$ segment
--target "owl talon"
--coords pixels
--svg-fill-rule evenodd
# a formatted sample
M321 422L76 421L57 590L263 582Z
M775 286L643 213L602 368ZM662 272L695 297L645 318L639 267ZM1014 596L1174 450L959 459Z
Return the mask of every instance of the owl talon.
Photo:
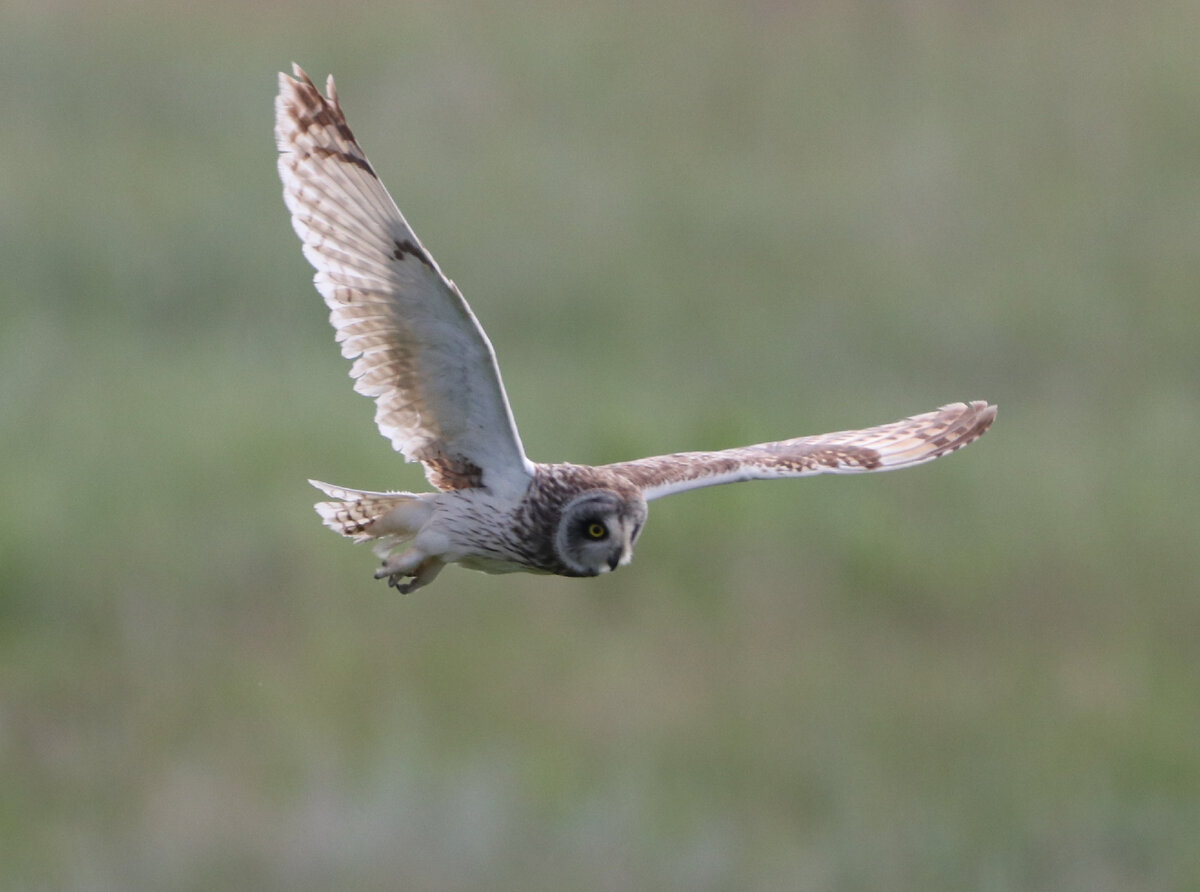
M412 589L412 584L403 582L406 577L413 577L415 582L416 570L391 570L385 561L382 568L374 574L376 579L381 579L386 578L388 586L396 589L402 594L408 594Z
M389 572L385 565L384 569L376 572L375 578L380 579L386 578L388 586L395 589L401 594L407 594L418 587L416 571ZM413 577L411 582L404 582L405 577Z
M400 581L404 577L400 574L392 574L387 577L389 587L395 588L400 594L409 594L415 587L415 576L412 582L406 583Z
M407 594L433 581L445 564L442 560L436 557L425 557L414 564L411 552L397 559L390 559L384 562L382 568L374 574L377 579L387 578L389 587L395 588L402 594ZM412 577L410 582L401 582L406 577Z

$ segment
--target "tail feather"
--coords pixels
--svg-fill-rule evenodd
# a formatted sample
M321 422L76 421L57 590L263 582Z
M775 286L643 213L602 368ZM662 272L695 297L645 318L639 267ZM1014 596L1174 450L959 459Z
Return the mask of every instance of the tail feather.
M358 542L373 540L385 540L392 545L415 535L432 513L432 505L419 494L404 492L373 492L342 488L314 480L309 480L310 484L337 501L317 502L314 507L327 527Z

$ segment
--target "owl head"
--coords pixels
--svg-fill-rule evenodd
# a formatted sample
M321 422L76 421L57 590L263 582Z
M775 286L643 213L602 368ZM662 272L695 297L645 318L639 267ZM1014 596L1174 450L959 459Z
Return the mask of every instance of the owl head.
M593 490L578 495L565 505L561 514L555 538L555 552L572 576L593 576L608 572L631 561L634 546L647 515L646 503L641 497L627 498L607 490Z

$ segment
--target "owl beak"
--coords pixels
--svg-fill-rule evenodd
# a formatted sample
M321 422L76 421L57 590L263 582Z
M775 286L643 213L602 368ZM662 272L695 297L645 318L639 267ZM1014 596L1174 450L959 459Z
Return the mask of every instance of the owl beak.
M611 556L607 562L610 569L615 571L619 567L628 565L632 559L633 555L633 550L630 544L626 544L619 552Z

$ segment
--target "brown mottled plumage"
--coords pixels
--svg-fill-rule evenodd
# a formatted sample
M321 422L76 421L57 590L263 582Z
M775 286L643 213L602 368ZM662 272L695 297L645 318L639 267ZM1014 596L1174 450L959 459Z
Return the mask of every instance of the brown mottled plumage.
M490 572L528 571L587 577L627 564L646 518L648 501L686 489L745 480L886 470L924 463L968 445L989 429L997 410L985 402L956 403L891 424L710 452L677 453L596 467L566 464L535 464L526 457L506 397L492 346L462 295L425 250L386 191L346 123L331 76L324 96L297 65L293 77L280 74L275 131L285 202L307 258L317 271L313 281L330 309L330 318L359 392L375 399L377 427L408 460L421 462L435 493L366 492L310 481L333 499L315 506L328 527L358 541L374 541L384 564L376 575L405 592L429 583L447 562Z

